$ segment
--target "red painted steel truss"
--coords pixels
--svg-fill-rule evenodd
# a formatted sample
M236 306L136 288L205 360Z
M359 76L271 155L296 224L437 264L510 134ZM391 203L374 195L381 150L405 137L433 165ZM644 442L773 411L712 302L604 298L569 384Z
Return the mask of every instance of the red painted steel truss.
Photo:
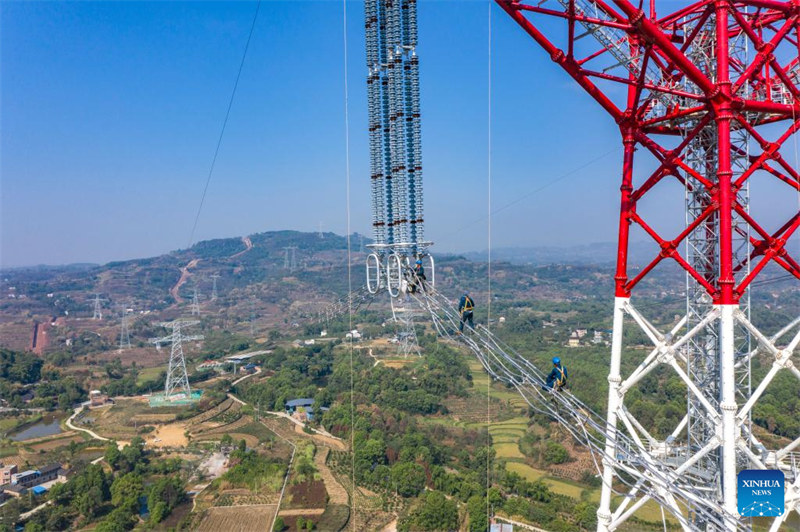
M771 261L800 280L800 266L785 245L800 224L800 213L792 209L778 229L765 229L740 201L738 193L755 174L764 173L785 184L788 193L799 194L800 180L797 170L782 153L800 126L798 71L800 67L800 1L748 0L740 1L722 0L691 3L665 16L657 16L654 0L647 10L623 0L544 0L530 3L514 0L495 0L619 125L624 147L616 295L624 298L663 259L673 259L720 304L737 303L741 295ZM637 211L637 205L659 182L671 176L687 187L704 187L711 201L675 238L668 238L655 231ZM718 272L713 277L698 271L680 252L689 234L713 220L717 233ZM639 226L660 245L660 253L631 279L627 263L629 231L633 223ZM703 173L687 161L687 149L702 131L714 133L713 169ZM634 153L639 146L655 157L657 168L635 187L633 177ZM738 255L733 249L734 232L749 242L747 252ZM731 141L732 131L749 137L746 153ZM734 173L730 162L736 156L747 164ZM709 61L698 65L702 51ZM736 46L746 50L745 54L733 53Z

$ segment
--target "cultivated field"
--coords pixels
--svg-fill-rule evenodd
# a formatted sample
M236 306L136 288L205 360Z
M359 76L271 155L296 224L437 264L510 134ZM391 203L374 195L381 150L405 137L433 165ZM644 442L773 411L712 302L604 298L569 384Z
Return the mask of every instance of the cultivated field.
M92 421L85 425L81 424L79 419L76 425L81 427L90 428L102 436L122 441L127 441L136 436L138 427L147 423L138 419L152 419L151 416L158 415L160 422L166 422L175 419L175 415L180 411L179 407L162 408L155 410L151 408L145 399L118 399L112 407L94 409L81 418Z
M232 532L261 532L270 530L277 505L265 505L238 506L232 507L215 507L208 509L196 532L217 532L221 531Z

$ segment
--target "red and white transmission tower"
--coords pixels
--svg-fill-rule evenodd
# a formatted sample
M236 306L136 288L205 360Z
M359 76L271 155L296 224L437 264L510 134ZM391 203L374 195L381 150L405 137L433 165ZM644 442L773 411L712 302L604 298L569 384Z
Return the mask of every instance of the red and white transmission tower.
M751 429L751 411L777 373L790 372L800 380L794 353L800 340L799 317L769 337L750 322L749 289L766 268L781 268L800 280L800 266L786 245L800 224L800 212L793 200L787 207L775 201L768 218L782 217L775 227L768 227L762 213L750 212L750 185L754 178L779 181L791 199L800 194L795 134L800 126L798 71L800 67L800 3L771 0L706 0L684 5L671 13L657 14L654 0L647 7L624 0L546 0L528 3L516 0L495 0L619 125L624 151L621 176L621 200L606 439L598 530L615 530L653 496L669 502L664 509L690 519L684 530L748 529L751 523L737 510L737 472L743 469L782 469L786 476L785 513L774 520L771 531L777 531L792 509L800 511L800 476L794 450L800 448L800 435L781 449L768 449ZM626 408L625 397L644 377L663 365L672 368L686 386L687 412L670 436L661 440ZM645 278L664 260L674 260L686 273L687 314L668 332L658 331L631 302L631 295ZM658 184L670 178L679 181L685 195L685 227L677 235L665 236L648 223L643 200L668 193ZM660 246L660 251L645 268L632 272L627 263L630 230L642 230ZM623 348L623 328L627 316L655 345L645 358ZM621 461L625 462L624 478L634 480L619 505L611 505ZM758 355L772 365L761 382L753 382L749 364ZM623 438L636 442L636 449L620 449L617 442ZM710 519L700 508L716 508L719 519ZM676 483L691 497L674 498ZM623 356L633 371L623 375Z

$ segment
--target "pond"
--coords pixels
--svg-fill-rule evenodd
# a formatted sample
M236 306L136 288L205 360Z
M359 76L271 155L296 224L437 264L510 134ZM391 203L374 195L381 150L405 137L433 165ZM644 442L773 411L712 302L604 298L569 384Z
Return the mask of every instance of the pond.
M28 426L13 434L9 435L9 438L14 441L23 441L31 439L54 435L62 432L59 419L47 416L37 423Z

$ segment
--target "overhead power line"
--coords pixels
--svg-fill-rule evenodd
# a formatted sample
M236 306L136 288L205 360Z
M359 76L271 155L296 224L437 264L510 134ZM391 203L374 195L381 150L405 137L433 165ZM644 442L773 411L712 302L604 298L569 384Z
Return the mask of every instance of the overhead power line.
M228 104L225 116L215 149L210 167L203 191L198 209L190 235L189 248L193 245L195 233L199 219L207 193L224 134L243 68L255 26L260 8L261 0L259 0L257 4L241 60Z

